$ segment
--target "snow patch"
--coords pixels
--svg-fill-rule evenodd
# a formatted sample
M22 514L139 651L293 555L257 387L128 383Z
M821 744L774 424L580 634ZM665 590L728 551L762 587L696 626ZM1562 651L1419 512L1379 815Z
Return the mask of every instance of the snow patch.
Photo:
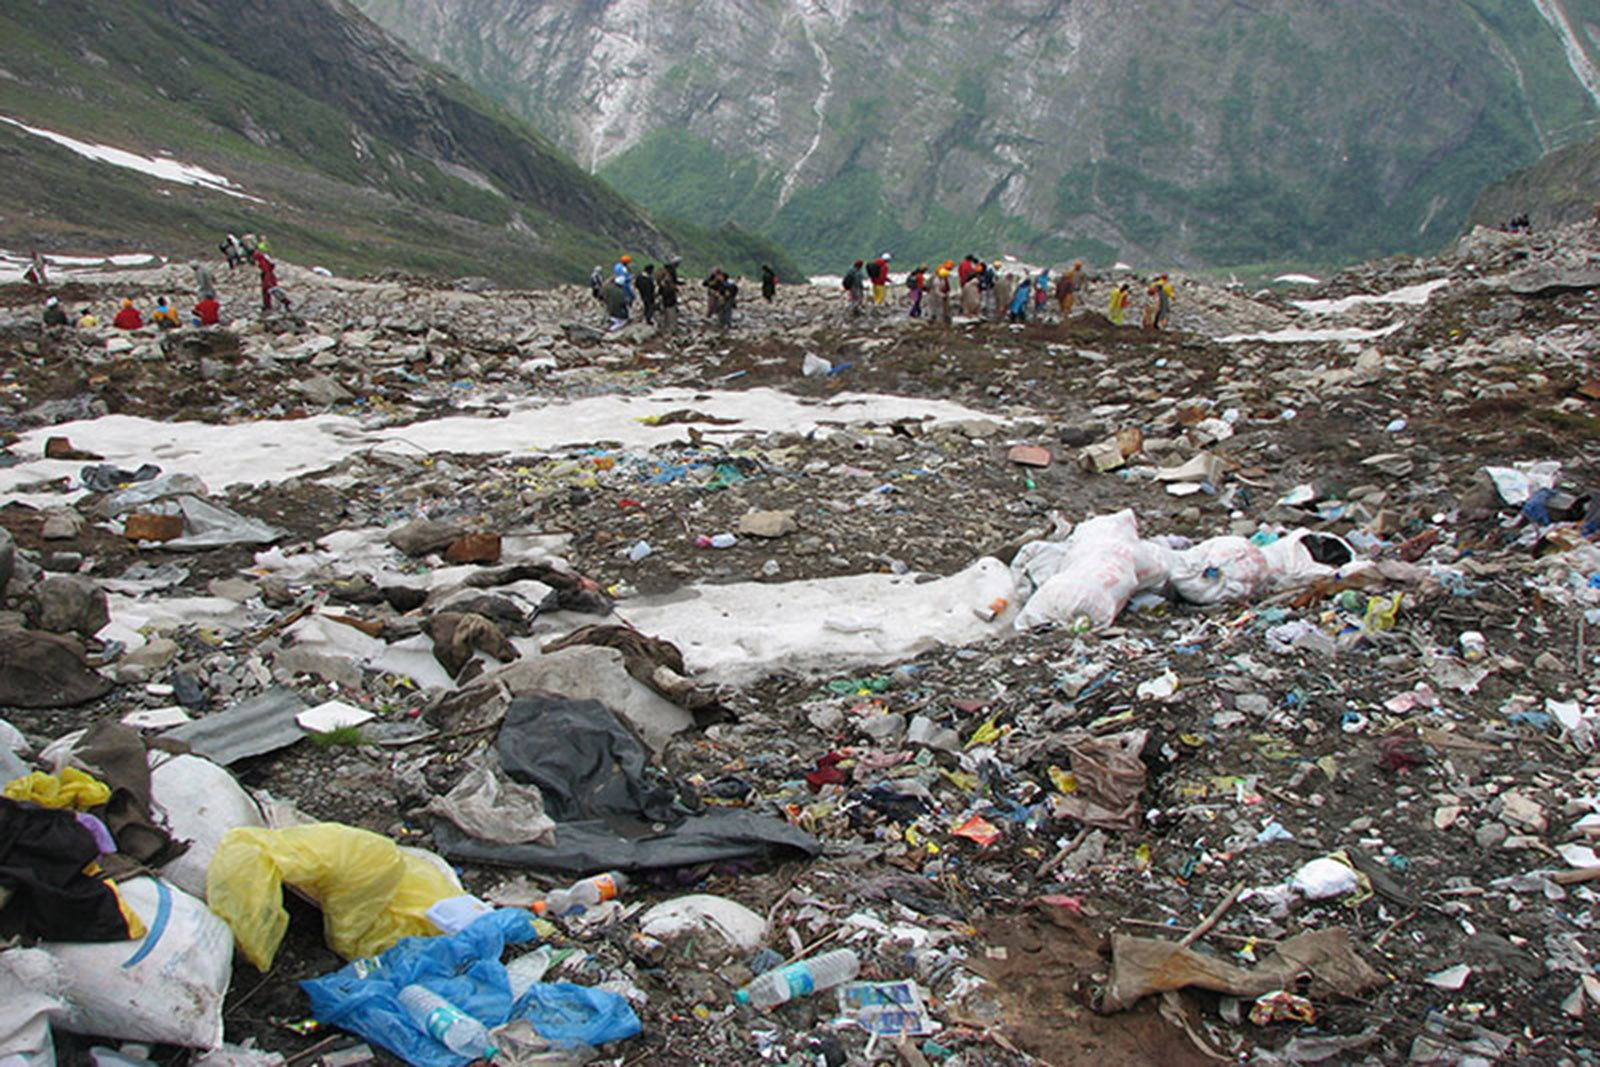
M1403 324L1395 323L1385 327L1374 329L1347 328L1339 329L1311 329L1293 328L1263 333L1229 335L1216 339L1222 343L1258 342L1275 343L1309 343L1370 340L1383 337L1398 331Z
M1383 305L1388 306L1408 306L1419 307L1425 305L1434 292L1451 284L1450 279L1438 279L1380 294L1359 294L1336 299L1293 301L1293 306L1312 315L1341 315L1359 307Z
M82 141L47 129L28 125L16 119L0 115L0 120L36 136L49 140L89 159L136 171L164 181L204 188L230 196L259 203L266 202L240 190L236 184L226 177L198 166L167 158L144 156L114 147Z
M38 429L21 435L16 452L41 457L46 437L65 434L76 447L101 454L106 462L129 468L153 461L167 473L195 474L214 492L234 484L263 485L323 470L354 453L375 447L404 452L457 452L483 455L541 451L605 441L639 449L683 438L683 425L652 425L639 420L685 408L737 423L699 426L707 436L778 432L827 434L829 425L928 418L936 424L991 417L950 402L872 394L845 394L821 404L768 389L729 393L673 389L643 397L601 396L554 404L527 403L502 418L455 416L389 428L368 428L347 415L321 415L299 420L266 420L228 425L160 421L118 414ZM0 491L31 503L62 503L60 493L17 493L20 487L43 480L77 475L83 463L39 458L0 471Z

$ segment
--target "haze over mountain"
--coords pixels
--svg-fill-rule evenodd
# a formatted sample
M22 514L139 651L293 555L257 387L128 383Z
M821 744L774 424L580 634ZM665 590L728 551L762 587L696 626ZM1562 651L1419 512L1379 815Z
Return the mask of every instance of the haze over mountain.
M1158 6L1087 0L901 5L860 0L610 0L583 4L534 0L357 0L369 15L534 123L584 164L651 209L709 224L729 220L772 236L816 269L886 246L910 258L997 251L1192 265L1343 261L1387 252L1435 249L1456 234L1483 186L1594 130L1600 85L1596 64L1600 0L1366 0L1350 3L1166 0Z
M322 0L21 0L0 7L0 119L0 148L8 180L0 184L0 247L116 251L132 246L182 255L211 250L225 230L266 232L284 256L350 270L399 269L447 276L484 275L525 284L575 279L623 249L654 256L672 249L751 265L775 251L741 235L658 225L635 205L578 166L550 141L458 80L421 62L349 5ZM200 166L223 180L203 186L172 184L149 174L182 163ZM121 167L84 158L85 149L105 159L108 148L132 154Z

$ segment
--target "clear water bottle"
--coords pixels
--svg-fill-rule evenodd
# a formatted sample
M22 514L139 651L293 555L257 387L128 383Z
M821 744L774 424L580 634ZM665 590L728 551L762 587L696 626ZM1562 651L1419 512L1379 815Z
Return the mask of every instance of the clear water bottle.
M561 915L586 909L616 898L628 887L627 878L619 872L608 872L580 880L568 888L552 891L545 899L545 914Z
M489 1041L487 1031L483 1024L434 992L420 985L411 984L400 990L397 999L413 1021L429 1035L458 1055L474 1059L492 1057L496 1053Z
M764 1009L850 981L860 973L860 961L855 951L841 948L810 959L793 963L765 972L734 994L739 1003Z

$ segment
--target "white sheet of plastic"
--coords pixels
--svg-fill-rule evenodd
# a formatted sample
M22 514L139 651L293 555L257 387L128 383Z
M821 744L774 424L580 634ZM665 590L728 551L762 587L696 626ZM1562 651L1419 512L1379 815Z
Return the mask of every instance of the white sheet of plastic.
M14 948L0 953L0 1051L0 1063L24 1065L28 1067L54 1067L56 1059L49 1019L65 1013L66 1005L61 996L63 982L55 961L43 950L28 948Z
M670 595L623 601L617 614L643 633L671 641L682 650L690 674L733 685L775 670L833 672L910 657L940 644L967 645L993 634L996 623L978 614L997 600L1015 601L1015 590L1006 565L985 556L954 576L919 582L917 575L874 574L781 583L755 582L691 586Z

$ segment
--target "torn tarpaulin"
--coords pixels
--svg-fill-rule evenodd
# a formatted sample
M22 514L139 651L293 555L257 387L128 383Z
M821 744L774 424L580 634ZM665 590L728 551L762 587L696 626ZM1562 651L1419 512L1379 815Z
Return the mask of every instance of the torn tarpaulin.
M532 696L512 701L496 743L502 766L511 779L537 786L544 796L546 813L556 821L555 844L496 844L471 838L443 820L435 824L434 836L444 854L454 859L581 874L606 869L651 869L799 854L814 855L821 849L815 839L783 821L749 812L720 811L693 816L677 803L676 790L646 779L646 750L609 709L599 702Z

